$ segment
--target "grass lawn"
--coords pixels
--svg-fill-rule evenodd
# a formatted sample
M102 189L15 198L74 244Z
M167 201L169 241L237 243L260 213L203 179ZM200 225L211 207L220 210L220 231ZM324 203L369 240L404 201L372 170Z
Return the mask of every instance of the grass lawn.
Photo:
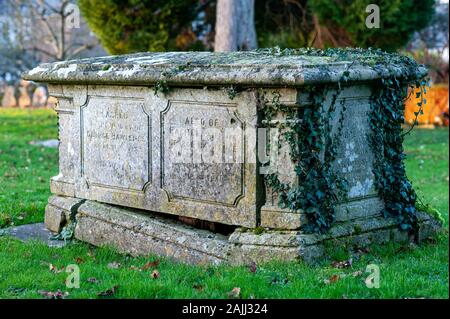
M249 267L211 266L198 267L179 264L165 259L145 270L138 270L145 264L159 259L154 256L135 258L119 254L109 248L96 248L80 242L76 242L64 248L50 248L38 242L26 244L6 236L0 236L0 298L43 298L39 291L57 291L68 292L67 298L104 298L107 294L111 298L228 298L233 288L239 287L242 298L407 298L411 297L448 298L449 281L448 260L448 232L434 242L415 247L402 247L394 244L382 247L372 246L370 251L354 259L352 269L335 269L328 261L316 266L307 266L301 263L270 263L257 266L256 271L250 271ZM0 108L0 228L9 226L42 221L46 202L49 195L49 178L57 173L57 150L31 145L29 141L53 138L57 136L56 118L52 110L21 110ZM407 172L421 198L440 210L445 220L445 226L448 231L448 217L449 174L448 169L449 133L447 129L424 130L417 129L406 139ZM78 264L81 277L80 288L66 288L65 281L67 275L63 268L70 264ZM365 273L367 264L377 264L380 268L380 288L368 289L363 281L369 273ZM107 291L115 286L114 293Z

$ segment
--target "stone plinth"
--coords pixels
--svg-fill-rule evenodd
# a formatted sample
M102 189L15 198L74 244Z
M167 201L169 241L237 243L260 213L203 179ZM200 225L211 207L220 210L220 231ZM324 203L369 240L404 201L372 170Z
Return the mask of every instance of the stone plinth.
M112 246L123 252L136 256L141 255L156 254L195 264L219 263L246 264L253 262L265 262L273 260L291 261L300 260L310 263L315 262L337 247L364 248L371 244L383 244L391 241L407 243L412 242L421 242L434 236L440 225L426 214L419 214L420 231L416 234L409 234L400 230L393 220L377 216L360 217L344 222L337 222L327 234L306 234L299 230L254 230L246 228L237 228L230 234L225 235L191 227L166 216L96 202L52 195L46 210L46 225L52 227L53 219L59 221L76 213L75 238L99 246Z
M225 260L238 263L253 259L274 257L285 260L298 258L311 259L324 253L323 242L332 238L347 238L355 234L354 225L364 230L360 236L364 242L383 242L404 236L397 234L391 221L379 216L383 205L374 187L373 156L368 144L370 96L379 73L354 61L335 61L328 57L278 56L255 52L224 53L180 52L176 53L150 53L43 64L25 74L25 79L48 83L49 94L57 99L56 109L59 117L59 174L51 179L52 196L46 211L46 225L53 231L58 231L68 222L76 222L75 237L97 245L108 244L134 254L153 252L193 262L219 262ZM331 86L324 100L324 108L336 105L332 121L332 131L342 124L334 168L349 182L347 196L336 208L336 225L327 236L306 235L299 229L308 221L304 212L279 209L275 195L265 184L260 165L258 149L267 142L258 131L264 121L263 112L279 96L278 102L295 111L300 121L303 109L312 103L305 86ZM236 229L232 234L220 235L192 228L175 221L167 216L179 216L228 225ZM294 165L289 156L277 158L277 170L282 181L295 182ZM265 228L267 232L262 237L241 230ZM287 122L288 118L281 113L275 115L277 123ZM338 115L344 107L346 111L341 124ZM337 84L344 76L346 81L339 90Z

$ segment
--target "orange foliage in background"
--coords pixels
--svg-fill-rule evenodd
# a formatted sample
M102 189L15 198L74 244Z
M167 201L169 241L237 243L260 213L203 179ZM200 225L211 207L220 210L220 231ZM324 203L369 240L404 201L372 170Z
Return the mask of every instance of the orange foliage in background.
M449 88L448 84L437 84L430 87L424 95L426 102L423 106L423 114L418 116L417 121L419 125L440 125L449 126ZM416 117L417 116L413 113L418 111L419 108L417 104L420 100L420 98L416 98L416 92L413 92L407 100L405 107L405 121L410 124L413 124Z

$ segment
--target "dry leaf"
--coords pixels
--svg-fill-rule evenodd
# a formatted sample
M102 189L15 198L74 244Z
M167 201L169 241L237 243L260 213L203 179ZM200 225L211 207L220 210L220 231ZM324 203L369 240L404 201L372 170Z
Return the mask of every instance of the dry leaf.
M257 270L257 266L255 262L252 262L249 266L249 271L253 273L255 273Z
M112 262L108 264L108 268L113 269L117 269L121 267L121 264L117 262Z
M158 270L154 270L151 275L152 278L154 279L158 279L160 276L160 274Z
M237 299L241 298L241 289L239 287L235 287L228 293L228 297L231 298Z
M97 294L100 297L108 297L113 296L116 292L118 288L118 286L116 285L109 289L101 292Z
M47 291L43 290L38 291L39 294L46 298L51 299L63 299L69 295L69 293L67 292L60 292L62 291L58 289L56 292Z
M338 281L340 278L340 276L335 274L336 275L331 276L330 279L330 283L334 283Z
M62 268L58 269L57 267L50 263L49 266L49 270L54 273L60 273L64 271L64 265Z
M365 254L370 253L370 247L361 247L357 248L354 252L357 254Z
M349 259L349 260L337 262L337 261L332 262L332 267L340 269L347 268L353 267L352 266L352 258Z
M84 261L81 257L77 257L75 260L76 263L79 264L83 263Z
M204 287L201 283L194 283L193 286L193 288L199 291L202 291Z
M340 276L336 274L334 275L332 275L329 279L325 279L324 282L324 283L328 285L328 284L337 282L340 278Z
M159 260L154 260L156 261L148 262L143 266L140 268L143 270L148 270L150 268L157 268L159 266L160 262Z

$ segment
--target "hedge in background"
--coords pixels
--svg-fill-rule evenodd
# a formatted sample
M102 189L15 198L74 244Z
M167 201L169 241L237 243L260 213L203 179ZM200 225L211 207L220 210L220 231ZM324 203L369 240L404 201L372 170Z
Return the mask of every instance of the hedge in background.
M112 54L123 54L132 52L153 51L164 51L176 49L175 38L188 28L198 13L199 0L78 0L79 7L93 32L98 36L105 49Z

